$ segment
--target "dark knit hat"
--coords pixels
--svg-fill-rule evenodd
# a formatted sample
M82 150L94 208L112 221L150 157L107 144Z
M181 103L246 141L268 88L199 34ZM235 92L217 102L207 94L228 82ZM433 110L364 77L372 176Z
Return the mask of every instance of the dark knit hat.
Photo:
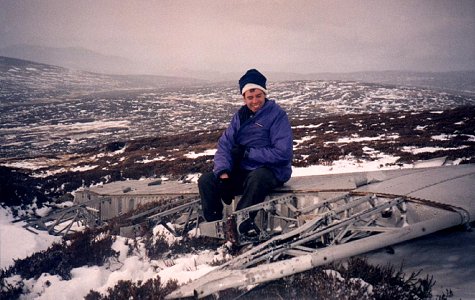
M255 69L250 69L240 78L239 83L239 84L241 95L244 95L245 92L251 89L256 89L256 88L261 90L266 94L268 93L266 87L266 77L257 70Z

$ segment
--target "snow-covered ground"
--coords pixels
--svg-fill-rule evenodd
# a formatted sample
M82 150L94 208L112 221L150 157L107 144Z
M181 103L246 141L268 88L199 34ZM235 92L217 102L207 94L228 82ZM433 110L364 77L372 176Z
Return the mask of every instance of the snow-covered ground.
M0 107L0 152L5 158L70 153L74 153L87 147L115 141L174 134L206 129L217 129L227 126L231 115L242 102L234 83L219 83L173 88L139 88L110 76L69 71L52 66L36 65L26 66L3 62L7 67L0 71L0 97L3 101ZM288 113L292 120L301 120L333 115L376 113L402 111L442 110L475 103L474 97L414 87L394 86L348 81L322 80L298 80L300 81L269 82L269 99L275 99Z
M44 273L40 278L23 281L30 292L22 299L82 299L92 289L105 294L108 288L115 286L119 280L145 281L158 275L163 282L176 278L180 284L199 277L213 269L210 262L221 259L228 254L224 251L203 251L196 254L189 254L172 261L147 259L144 248L140 247L131 255L126 255L129 250L124 237L118 237L112 247L121 254L118 258L103 266L82 267L73 269L71 281ZM366 255L371 263L383 265L391 262L397 268L402 264L404 273L408 274L422 269L421 277L427 274L433 275L436 282L432 294L442 294L447 289L451 289L457 299L475 299L475 232L459 230L457 231L445 231L394 246L395 254L390 254L382 249ZM0 213L0 246L1 268L6 268L14 263L14 259L24 258L35 252L43 250L59 239L41 232L35 234L24 229L22 222L12 223L12 218L7 209L1 208ZM294 169L294 176L315 175L374 170L386 162L395 158L387 157L376 163L349 160L336 162L333 166L317 166ZM440 165L440 161L434 161L424 167ZM9 279L13 282L21 279L16 276ZM155 227L155 231L161 230L160 226ZM168 243L174 243L171 236Z

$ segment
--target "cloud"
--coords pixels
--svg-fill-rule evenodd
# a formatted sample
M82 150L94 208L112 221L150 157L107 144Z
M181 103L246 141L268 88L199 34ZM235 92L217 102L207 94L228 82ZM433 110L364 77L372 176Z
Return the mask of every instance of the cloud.
M240 70L249 65L259 65L273 71L310 72L376 70L380 69L445 70L465 68L475 69L475 2L458 0L448 1L311 1L307 0L295 1L272 0L262 1L208 1L72 1L46 0L33 2L25 1L4 1L0 3L0 39L5 46L21 43L60 47L79 46L106 54L123 56L145 64L155 70L186 69L219 71L224 70Z

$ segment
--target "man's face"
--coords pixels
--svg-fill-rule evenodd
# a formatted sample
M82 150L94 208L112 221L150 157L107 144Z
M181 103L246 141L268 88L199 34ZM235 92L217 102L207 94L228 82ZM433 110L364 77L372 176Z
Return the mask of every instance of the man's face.
M243 96L245 105L254 113L258 111L264 105L265 101L265 94L262 90L258 89L252 89L250 90L245 92Z

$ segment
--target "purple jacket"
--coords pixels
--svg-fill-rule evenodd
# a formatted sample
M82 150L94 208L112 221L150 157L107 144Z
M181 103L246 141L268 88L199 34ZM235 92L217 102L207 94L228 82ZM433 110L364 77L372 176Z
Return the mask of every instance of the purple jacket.
M217 150L214 159L214 165L213 172L217 176L225 171L228 172L233 169L233 163L231 155L231 149L236 145L242 145L246 147L245 155L240 164L240 167L247 170L252 170L264 166L272 170L277 179L283 183L289 180L292 172L291 165L293 154L293 140L291 128L287 114L274 100L267 100L263 107L251 118L240 125L239 111L234 114L230 124L219 140Z

